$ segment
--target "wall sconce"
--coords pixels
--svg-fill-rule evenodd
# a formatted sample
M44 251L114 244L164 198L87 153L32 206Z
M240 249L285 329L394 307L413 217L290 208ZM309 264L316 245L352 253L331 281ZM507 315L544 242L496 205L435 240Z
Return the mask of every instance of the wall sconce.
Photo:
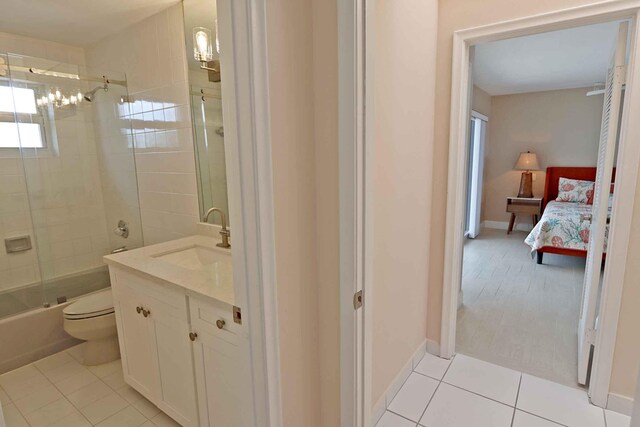
M209 67L209 63L219 63L219 61L213 61L213 51L211 31L210 29L203 27L193 27L193 38L194 58L201 63L201 69L219 73L219 67ZM216 35L216 49L219 53L219 45Z

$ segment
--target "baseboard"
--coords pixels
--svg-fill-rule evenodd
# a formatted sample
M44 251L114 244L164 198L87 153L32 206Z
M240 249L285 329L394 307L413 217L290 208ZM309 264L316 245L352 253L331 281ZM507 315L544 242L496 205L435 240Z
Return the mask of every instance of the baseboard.
M503 230L508 230L509 223L506 221L490 221L486 220L481 223L481 228L485 228ZM515 223L514 229L518 231L530 232L533 228L532 224L524 223Z
M626 415L631 416L633 411L634 400L631 398L613 393L609 393L607 403L607 409L616 412Z
M380 399L373 405L372 412L372 416L373 426L377 423L384 413L391 402L412 372L422 359L429 347L429 340L425 340L416 350L391 383Z
M433 355L440 357L440 343L435 341L428 339L426 341L426 352Z

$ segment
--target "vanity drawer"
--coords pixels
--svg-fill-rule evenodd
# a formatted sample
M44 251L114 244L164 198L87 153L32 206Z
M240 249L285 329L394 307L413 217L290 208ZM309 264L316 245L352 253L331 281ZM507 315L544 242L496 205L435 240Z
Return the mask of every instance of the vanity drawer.
M172 288L171 286L161 282L157 282L137 274L121 269L115 269L111 278L116 280L112 285L115 298L128 298L130 293L125 290L129 288L142 298L141 305L152 305L167 315L180 319L188 320L188 308L185 294L180 290Z
M214 300L190 296L189 301L192 330L198 332L207 333L222 339L235 345L243 332L242 325L235 323L233 319L233 308L227 304Z

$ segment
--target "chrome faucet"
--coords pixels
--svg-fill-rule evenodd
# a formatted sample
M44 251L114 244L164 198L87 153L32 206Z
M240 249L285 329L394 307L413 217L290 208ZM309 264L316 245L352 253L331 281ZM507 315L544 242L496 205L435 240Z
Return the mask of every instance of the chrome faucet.
M209 216L214 212L218 212L221 217L221 229L219 233L222 238L222 242L216 245L216 246L224 248L230 248L231 246L229 242L230 232L227 228L226 217L224 213L220 208L213 207L208 210L203 217L203 222L208 223Z

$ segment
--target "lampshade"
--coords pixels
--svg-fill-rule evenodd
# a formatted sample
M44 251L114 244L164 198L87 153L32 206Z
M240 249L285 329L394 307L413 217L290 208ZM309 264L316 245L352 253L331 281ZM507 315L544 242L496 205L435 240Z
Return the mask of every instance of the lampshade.
M520 153L520 154L514 167L515 170L521 170L525 171L540 170L540 166L536 154L529 151Z

